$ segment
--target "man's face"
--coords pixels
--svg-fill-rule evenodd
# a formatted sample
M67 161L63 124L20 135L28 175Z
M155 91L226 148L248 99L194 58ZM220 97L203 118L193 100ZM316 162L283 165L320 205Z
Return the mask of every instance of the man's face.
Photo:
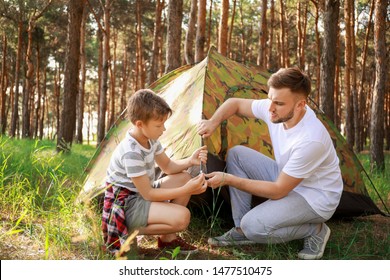
M304 99L299 95L293 94L289 88L276 89L271 87L269 90L268 97L271 101L271 104L269 108L271 122L276 123L284 123L288 126L289 123L294 122L298 105ZM296 123L292 124L295 125Z

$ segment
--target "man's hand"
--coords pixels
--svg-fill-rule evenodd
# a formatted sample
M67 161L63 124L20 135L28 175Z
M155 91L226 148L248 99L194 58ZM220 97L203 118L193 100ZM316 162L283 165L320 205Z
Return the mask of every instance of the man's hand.
M218 125L218 122L217 124L215 123L211 120L202 120L198 123L197 128L197 133L203 137L201 138L206 138L210 136L214 132Z
M211 172L213 173L205 174L205 175L207 179L208 186L214 189L225 185L226 183L226 181L227 173L221 172Z

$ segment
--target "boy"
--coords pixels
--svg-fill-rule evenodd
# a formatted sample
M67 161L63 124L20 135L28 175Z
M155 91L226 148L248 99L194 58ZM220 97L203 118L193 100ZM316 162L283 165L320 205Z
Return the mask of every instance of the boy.
M105 193L102 224L104 239L107 248L112 252L118 251L128 234L137 229L141 235L158 235L158 249L173 249L180 246L180 252L185 253L196 251L196 247L189 244L175 234L186 229L190 221L190 212L186 206L192 194L201 194L206 190L207 184L203 173L192 179L190 174L183 171L194 165L207 162L207 152L206 145L198 149L188 158L179 160L171 160L165 153L158 139L165 130L165 122L172 112L168 104L159 96L149 89L140 89L129 100L127 110L129 119L133 125L125 137L116 148L111 158L107 173L106 183L108 187ZM155 162L167 176L155 181Z

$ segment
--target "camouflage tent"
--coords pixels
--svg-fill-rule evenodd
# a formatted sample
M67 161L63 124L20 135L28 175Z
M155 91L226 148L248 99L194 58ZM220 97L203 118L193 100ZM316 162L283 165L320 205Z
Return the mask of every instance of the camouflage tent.
M258 99L267 98L267 88L266 83L270 73L257 67L245 66L226 58L211 48L206 58L201 62L193 66L184 66L173 71L164 76L151 85L150 88L163 97L173 109L173 114L166 123L167 130L160 139L166 150L167 155L177 159L187 157L198 147L202 146L202 139L196 132L196 124L203 118L210 118L220 104L230 97L236 97ZM223 170L226 153L228 149L236 145L246 145L273 158L273 151L267 126L263 121L233 116L216 130L211 137L205 140L210 155L207 167L208 171ZM331 122L320 112L311 106L316 111L317 115L327 128L334 142L339 157L344 183L344 190L340 204L335 214L341 216L353 216L382 213L369 197L363 179L363 170L355 154L348 147L343 138ZM88 176L80 197L84 199L94 197L103 191L102 184L112 151L119 142L131 125L128 121L120 119L117 123L109 132L97 151L96 155L88 167ZM209 205L214 198L211 190L191 200L198 205L202 202ZM225 206L229 204L228 193L224 187L220 197L225 202ZM254 203L261 203L257 199Z

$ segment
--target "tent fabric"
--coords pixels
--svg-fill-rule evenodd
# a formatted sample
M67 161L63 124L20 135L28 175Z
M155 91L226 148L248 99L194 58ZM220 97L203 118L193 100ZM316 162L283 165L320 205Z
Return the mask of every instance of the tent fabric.
M262 120L234 116L223 122L209 138L203 140L196 132L196 125L202 119L209 119L219 106L230 97L257 99L267 98L267 81L270 76L269 72L256 66L247 66L236 62L220 55L213 46L204 60L193 66L186 65L170 72L148 87L164 98L173 110L173 114L166 122L166 131L160 139L168 156L178 159L190 156L194 150L204 144L208 146L209 156L207 167L209 172L224 169L224 162L228 149L236 145L245 145L270 157L274 157L267 126ZM311 107L328 130L333 141L340 160L340 166L344 183L344 189L340 205L336 211L335 216L356 216L382 213L369 196L363 179L364 171L354 152L350 150L345 140L329 119L311 103ZM80 199L85 200L99 195L104 191L103 184L110 158L114 148L132 125L121 117L109 131L87 169L88 174L83 189L80 194ZM206 193L192 198L193 204L202 207L210 208L210 203L215 203L215 194L210 188ZM222 188L219 199L225 202L225 206L229 205L227 188ZM265 199L258 198L253 201L255 205Z

